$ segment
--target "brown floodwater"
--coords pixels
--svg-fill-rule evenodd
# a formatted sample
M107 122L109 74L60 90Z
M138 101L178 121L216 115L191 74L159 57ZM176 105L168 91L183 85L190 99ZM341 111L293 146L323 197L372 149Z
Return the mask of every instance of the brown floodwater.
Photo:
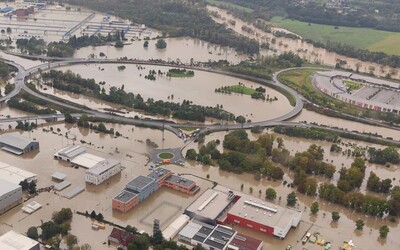
M180 103L184 100L189 100L198 105L214 107L218 105L223 105L223 109L237 115L241 115L253 121L259 121L278 117L283 114L288 112L293 108L285 96L273 89L266 87L266 94L271 98L277 97L278 100L270 102L252 99L249 95L216 93L214 89L224 86L236 85L240 82L246 86L254 89L263 85L253 82L232 77L218 74L200 71L195 71L194 77L186 78L177 78L162 76L158 76L155 81L144 79L150 70L161 71L165 74L170 67L153 66L143 65L139 66L131 64L126 64L126 69L122 71L118 71L117 64L90 64L88 65L78 65L60 68L64 71L69 70L75 73L79 74L84 78L94 78L96 82L105 81L104 88L108 91L111 86L119 87L124 86L125 91L141 95L146 101L149 97L158 100L171 101ZM47 87L48 88L45 92L96 109L102 109L110 105L95 99L67 93ZM133 112L127 115L132 117L137 114ZM115 107L121 105L111 105ZM173 99L169 98L173 95Z
M173 134L169 132L164 132L164 141L162 131L125 125L106 125L122 133L126 138L116 138L62 123L44 126L48 131L51 126L58 133L44 132L41 127L31 132L23 132L22 135L37 139L40 143L40 151L20 157L0 151L0 159L4 162L38 174L38 187L54 185L50 175L57 171L67 174L67 179L73 182L72 186L84 185L84 169L73 169L67 163L54 160L52 155L59 149L73 142L62 136L69 130L71 137L76 136L77 141L84 140L93 144L90 146L86 145L91 153L104 157L111 157L120 160L125 168L122 173L99 186L86 186L86 191L69 200L53 193L43 193L33 199L42 204L43 208L32 215L26 215L20 210L21 206L15 208L0 217L0 234L12 229L24 233L31 225L39 226L41 220L45 221L49 220L53 211L68 207L75 211L93 211L100 212L109 220L122 225L130 224L151 234L151 223L154 218L160 219L162 230L185 209L195 198L164 188L157 192L147 200L126 214L111 211L111 200L124 186L127 182L137 175L150 173L146 166L148 149L144 142L148 138L157 143L161 148L176 147L182 146L183 142ZM294 245L310 227L312 223L314 226L309 230L321 232L324 238L334 243L334 247L341 245L341 241L352 239L359 249L371 249L371 247L383 249L393 249L399 247L399 241L396 237L400 231L396 224L381 219L369 218L363 215L351 212L341 207L320 201L320 211L317 217L310 217L307 210L304 214L300 227L290 232L287 238L283 241L239 228L238 230L264 240L267 248L272 249L281 249L290 244ZM204 166L191 162L181 166L170 165L164 166L176 173L190 173L204 178L208 174L212 180L233 189L240 189L240 184L244 184L244 192L248 192L250 186L254 188L253 196L258 196L258 189L264 193L267 187L273 186L281 197L281 201L277 200L276 204L285 205L285 197L292 189L282 186L280 181L275 182L266 180L256 181L251 174L245 174L239 175L222 171L215 167ZM92 231L90 220L75 214L72 223L72 233L78 236L79 244L88 243L95 249L109 249L103 243L113 228L106 226L106 230ZM382 224L388 224L391 231L384 245L377 241L378 236L377 229ZM312 143L309 139L292 142L289 138L285 138L285 146L291 150ZM367 223L362 234L354 233L354 221L358 218L362 218ZM195 180L203 190L213 185L209 182L186 174L187 178ZM337 226L330 223L330 212L336 210L342 214ZM309 206L314 198L298 195L300 201L299 209ZM206 141L217 138L222 139L225 132L219 132L206 137ZM291 181L291 173L285 175L285 180ZM194 143L189 147L197 147Z
M322 48L317 48L306 42L299 40L295 40L282 37L279 38L270 33L265 32L257 28L253 25L245 22L241 19L237 18L230 14L226 10L213 6L206 6L211 11L216 11L220 15L220 19L212 16L213 20L219 23L226 23L228 28L230 28L238 33L255 39L261 43L265 42L269 42L272 49L278 54L291 51L297 54L304 59L312 63L325 64L323 65L334 66L340 60L348 62L342 67L349 69L356 70L358 66L360 73L369 73L372 71L375 75L383 77L390 72L394 73L391 77L398 79L400 78L399 70L386 66L382 66L378 64L370 62L364 62L357 59L339 55L333 52L330 52ZM251 34L242 30L242 26L247 26L252 28L255 33ZM263 50L262 54L267 55L275 54L272 50L267 51ZM234 25L227 23L227 20L233 20L237 23ZM276 38L276 44L271 43L272 38Z

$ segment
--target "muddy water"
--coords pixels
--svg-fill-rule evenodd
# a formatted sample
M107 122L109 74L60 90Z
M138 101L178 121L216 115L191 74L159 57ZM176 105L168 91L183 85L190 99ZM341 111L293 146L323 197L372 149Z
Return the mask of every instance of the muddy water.
M302 41L285 38L278 38L274 37L271 33L267 33L255 27L251 24L246 23L240 19L233 16L222 9L212 6L208 6L209 11L217 11L222 18L217 18L213 17L214 20L219 23L226 23L227 20L235 20L236 25L227 24L229 28L240 34L256 39L261 43L264 42L270 42L273 37L277 39L275 44L270 43L272 48L277 51L278 54L285 52L291 51L297 54L301 57L311 62L334 66L338 60L344 60L348 63L343 67L350 69L356 70L358 66L360 72L365 73L369 73L372 71L375 75L384 77L388 72L394 71L393 78L399 78L400 76L398 70L388 67L382 67L378 64L370 62L363 62L359 60L339 55L321 48L317 48L312 45ZM241 29L243 25L250 27L255 31L254 34L249 34ZM271 54L271 51L263 51L265 55Z
M163 76L157 76L157 80L153 81L143 78L148 74L149 70L160 70L164 73L168 72L169 67L152 66L141 66L145 69L138 69L137 65L131 65L127 64L125 71L118 71L117 64L106 64L96 65L93 64L89 65L78 65L61 68L65 71L70 70L80 75L84 78L94 78L97 82L102 81L107 82L104 86L107 91L112 86L120 87L124 84L124 89L128 92L139 93L144 99L151 98L158 100L181 102L184 100L189 100L198 105L215 107L222 104L224 109L237 115L242 115L253 121L257 121L274 118L288 112L292 109L287 99L280 93L270 88L266 88L266 93L270 98L277 97L278 101L269 102L252 99L249 95L215 93L215 89L223 86L236 85L240 82L249 87L256 88L262 85L253 82L222 75L199 71L195 71L195 76L190 78L174 78ZM49 88L46 92L94 108L104 108L105 104L96 100L89 98L83 98L78 95L73 95L58 91ZM173 95L173 99L167 98ZM99 71L99 67L103 69Z
M86 186L86 191L70 200L61 197L53 193L43 193L33 199L44 206L33 215L27 215L21 212L19 207L13 209L0 217L0 234L12 229L21 232L25 232L29 226L40 225L41 220L49 220L53 211L68 207L75 211L95 211L100 212L109 220L124 225L129 224L150 233L152 219L157 218L161 220L161 227L164 228L183 211L186 206L192 202L194 198L164 188L156 193L147 200L125 215L111 210L111 200L124 186L127 182L137 175L150 173L148 169L144 166L147 161L145 154L148 150L145 144L141 142L149 138L164 148L182 146L182 142L171 133L165 131L164 140L161 131L122 125L114 125L106 124L107 127L112 127L128 138L113 138L108 135L97 134L92 131L62 124L53 124L54 131L61 130L55 133L45 132L40 128L31 132L22 132L24 136L35 138L40 142L40 151L20 157L0 151L0 157L2 161L38 174L38 187L53 185L51 174L56 171L65 173L74 186L85 185L83 178L85 170L71 168L67 163L54 160L52 156L55 151L73 142L56 134L60 132L63 136L69 129L71 138L74 134L78 141L82 139L93 144L87 148L89 152L104 157L112 157L120 160L125 168L121 174L116 176L99 186ZM317 230L323 234L324 238L333 242L335 247L340 245L343 240L353 239L358 249L371 249L370 247L385 249L395 249L399 243L396 236L400 231L396 225L349 212L341 207L321 202L321 210L316 218L309 216L307 210L303 216L303 221L300 227L291 231L284 241L251 232L247 233L263 240L269 249L281 249L290 244L295 245L312 223L317 224L310 230ZM249 174L238 175L221 171L215 167L207 167L195 164L191 162L182 167L178 166L165 166L174 172L181 173L188 173L204 177L209 174L211 180L216 181L233 189L240 189L240 184L244 184L244 192L248 192L250 186L254 188L253 195L258 197L258 190L265 192L266 187L273 186L281 197L281 201L277 200L276 203L284 206L286 196L292 189L281 186L281 182L273 182L265 180L257 181ZM72 224L72 233L78 236L79 244L88 243L95 249L109 249L101 243L106 242L106 237L113 229L107 225L105 230L92 231L90 221L75 214ZM389 224L391 232L383 246L377 241L378 234L376 230L383 223ZM367 222L362 235L354 233L354 220L361 217ZM336 227L330 223L330 212L335 210L341 212L341 218ZM299 195L300 202L299 209L303 210L305 205L309 206L313 199ZM204 191L212 183L190 176L185 176L196 181ZM293 144L286 138L285 145L289 148L296 148L298 144ZM222 138L223 133L217 133L206 138ZM239 232L247 230L238 228ZM284 178L290 180L290 175Z
M167 49L157 49L155 46L156 40L150 40L148 49L143 47L144 40L140 41L138 40L131 42L123 48L116 48L112 46L84 47L75 52L74 57L79 58L87 58L91 53L99 57L100 52L102 52L109 58L118 58L122 57L144 59L144 60L153 59L161 59L167 61L180 61L184 63L190 63L192 57L195 62L206 62L209 60L215 61L222 60L227 60L232 63L237 63L248 58L248 55L239 54L232 49L227 47L223 47L215 45L196 39L182 37L184 38L169 38L165 39L167 43Z

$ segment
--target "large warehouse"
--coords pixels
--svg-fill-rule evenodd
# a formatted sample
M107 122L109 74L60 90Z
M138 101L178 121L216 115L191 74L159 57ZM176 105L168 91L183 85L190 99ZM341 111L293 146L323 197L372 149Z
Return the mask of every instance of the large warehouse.
M14 184L19 185L20 182L25 180L29 182L38 180L37 179L37 175L28 171L15 167L14 167L2 162L0 162L0 179L10 182Z
M38 149L39 149L39 142L35 141L35 140L18 135L14 134L5 134L0 136L0 145L1 149L14 154L19 155Z
M195 182L175 175L171 171L162 168L158 168L146 176L141 175L135 178L127 184L124 190L112 199L112 205L113 209L126 213L127 212L136 205L147 198L153 193L163 186L169 187L191 195L194 195L199 189Z
M14 231L10 231L0 236L0 249L9 250L40 250L40 243L27 237Z
M215 187L207 190L185 210L185 213L193 219L212 225L229 223L234 224L267 234L279 237L284 238L292 227L297 227L301 219L302 213L301 211L278 206L237 191L234 192L226 187L219 185Z
M22 187L19 185L8 182L4 180L0 180L0 214L2 214L7 211L18 205L22 202Z

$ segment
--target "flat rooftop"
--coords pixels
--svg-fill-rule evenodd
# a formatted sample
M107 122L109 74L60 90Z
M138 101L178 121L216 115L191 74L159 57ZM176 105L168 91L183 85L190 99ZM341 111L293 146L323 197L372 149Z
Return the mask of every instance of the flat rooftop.
M119 164L120 164L120 162L116 160L112 159L108 159L98 163L94 166L93 167L86 170L86 173L90 173L96 175L100 175Z
M85 168L89 169L95 166L99 163L103 161L105 161L105 159L101 157L88 153L84 153L77 156L71 161L72 163Z
M12 183L5 180L0 179L0 196L13 191L19 188L21 188L21 186L17 184Z
M246 194L240 193L240 198L232 207L229 212L229 214L259 223L273 228L278 227L283 229L287 227L291 222L293 218L296 218L301 215L300 211L275 205L276 204L269 203Z
M158 168L156 169L151 173L146 176L154 179L157 181L160 179L164 178L167 175L172 173L171 171L163 168Z
M139 191L144 189L147 186L154 182L155 180L152 178L140 175L141 176L139 176L135 178L126 185L126 188L130 190L135 190Z
M138 195L137 194L137 193L131 191L125 190L124 190L112 199L119 201L123 203L125 203L129 201Z
M22 150L26 148L30 143L35 142L35 140L28 138L15 134L2 134L4 135L0 135L0 143L2 143L13 147Z
M66 174L59 172L55 172L51 177L57 180L64 180L67 176Z
M10 231L0 236L0 249L9 250L28 250L40 244L38 242L27 237L14 231Z
M192 185L193 185L194 181L188 179L175 175L171 175L171 176L165 179L165 181L177 184L178 185L188 188L189 187Z
M26 179L36 179L37 175L28 171L12 166L9 165L5 163L0 162L0 179L19 185L20 182Z

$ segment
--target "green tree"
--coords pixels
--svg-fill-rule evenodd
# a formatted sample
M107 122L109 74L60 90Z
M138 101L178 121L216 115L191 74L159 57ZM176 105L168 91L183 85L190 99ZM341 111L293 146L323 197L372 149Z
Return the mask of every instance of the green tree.
M148 48L149 44L150 43L146 40L143 45L144 48Z
M124 47L124 43L122 41L118 40L117 42L116 40L115 47L116 48L123 48Z
M97 213L96 220L101 221L105 220L104 219L104 217L100 212L98 215Z
M75 119L71 116L71 113L70 115L67 111L65 114L64 112L64 118L65 122L70 123L75 123Z
M163 39L158 39L155 45L157 49L165 49L167 46L167 44L165 40Z
M275 200L277 196L277 194L275 190L276 189L271 188L267 188L266 191L266 199L273 200Z
M71 249L72 249L73 246L78 243L77 237L75 235L69 234L66 238L66 243L70 250Z
M107 129L104 123L100 122L102 123L99 123L98 127L98 131L101 132L106 133L107 131Z
M29 184L28 191L30 194L35 194L36 192L36 183L33 181L32 180Z
M386 238L390 230L389 229L387 225L384 225L380 227L379 232L381 238Z
M356 229L362 231L365 224L363 220L359 219L356 221Z
M30 227L27 232L27 237L28 237L34 240L37 240L39 237L37 228L33 226L34 227Z
M95 219L97 215L95 211L93 210L90 215L90 218Z
M242 124L246 122L246 118L242 116L237 116L235 119L236 122Z
M318 213L319 209L319 203L316 201L314 201L311 205L310 209L312 214L315 215Z
M287 205L290 206L295 206L297 202L297 197L295 192L293 191L287 195Z
M335 211L334 211L331 213L332 219L335 223L336 222L340 219L340 215L339 212Z

